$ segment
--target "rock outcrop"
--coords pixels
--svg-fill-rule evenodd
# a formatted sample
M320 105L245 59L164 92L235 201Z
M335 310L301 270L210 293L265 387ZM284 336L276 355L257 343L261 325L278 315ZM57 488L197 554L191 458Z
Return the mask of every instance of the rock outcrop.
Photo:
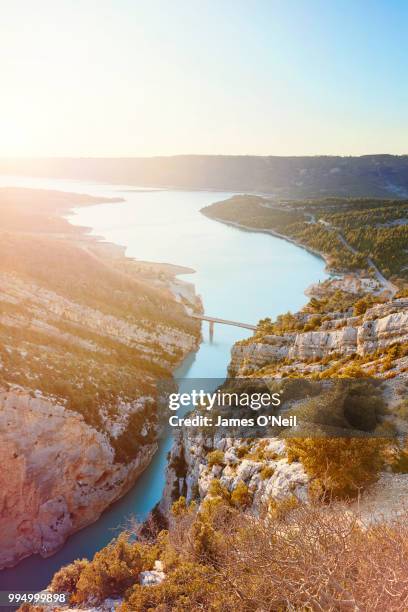
M288 356L290 344L294 342L296 336L292 334L282 336L272 335L266 335L262 338L262 342L236 343L231 350L231 359L229 367L229 371L231 375L240 370L247 364L252 368L259 368L273 361L279 361Z
M143 586L151 586L156 584L160 584L165 578L165 574L163 570L163 563L157 559L154 564L153 570L141 572L139 579L139 583Z
M31 554L51 555L61 546L69 535L97 519L105 508L122 495L133 483L149 462L157 445L152 444L141 447L138 456L128 465L114 463L114 452L106 436L86 424L81 415L40 397L32 397L25 392L12 391L0 393L0 459L2 467L0 474L0 568L13 565L21 559Z
M313 331L297 334L294 342L288 351L288 355L289 359L298 360L321 358L331 353L340 352L345 355L349 355L356 352L357 338L357 328L353 327L343 327L342 329L333 331Z
M272 363L277 363L285 359L297 362L323 358L331 355L338 354L345 356L355 354L366 356L371 354L380 349L384 349L396 342L401 343L408 343L408 299L404 298L376 305L366 311L363 317L351 317L347 315L325 322L319 330L279 335L266 335L260 338L255 337L249 341L238 343L232 349L230 369L230 375L245 375Z
M249 441L227 438L208 439L203 436L190 436L185 430L178 438L171 451L166 477L166 484L159 510L169 517L172 504L181 494L186 497L187 502L194 500L201 502L211 495L211 483L216 479L228 493L233 493L239 484L243 483L248 489L251 501L250 506L247 510L255 515L272 500L280 501L293 495L300 500L306 499L309 479L300 462L288 463L284 441L277 438L260 439L251 442L251 448L248 447ZM224 456L221 464L209 465L208 457L209 449L222 451ZM183 475L175 471L174 465L184 464L185 470ZM257 459L258 452L262 452L262 460ZM245 448L246 454L242 454Z
M357 352L362 355L373 353L375 350L384 348L395 342L403 343L408 341L408 300L397 300L396 304L392 303L375 307L369 310L364 317L364 323L358 328L357 347Z

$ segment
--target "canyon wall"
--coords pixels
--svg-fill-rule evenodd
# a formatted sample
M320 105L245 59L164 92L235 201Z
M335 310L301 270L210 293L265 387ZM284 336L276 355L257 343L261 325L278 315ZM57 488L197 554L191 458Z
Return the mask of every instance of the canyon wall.
M82 416L44 398L39 393L35 398L23 390L0 393L0 459L2 467L0 474L0 568L13 565L19 560L31 554L39 553L46 558L60 548L69 535L97 519L106 507L126 492L149 462L156 448L154 443L141 447L137 457L128 464L115 463L113 449L106 435L87 425Z
M320 359L338 354L367 356L379 349L384 349L396 342L408 342L408 298L401 298L385 304L379 304L371 308L361 317L343 317L324 323L319 330L279 335L267 334L258 340L256 336L251 340L236 344L232 350L230 369L231 374L240 374L258 369L273 362L277 362L287 359L297 362L313 359Z

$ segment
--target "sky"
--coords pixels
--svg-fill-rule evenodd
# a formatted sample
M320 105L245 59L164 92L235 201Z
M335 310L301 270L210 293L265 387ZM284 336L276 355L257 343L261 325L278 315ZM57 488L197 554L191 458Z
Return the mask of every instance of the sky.
M144 156L186 154L312 155L321 154L358 155L372 153L408 154L408 0L34 0L2 0L0 27L0 157L97 156Z

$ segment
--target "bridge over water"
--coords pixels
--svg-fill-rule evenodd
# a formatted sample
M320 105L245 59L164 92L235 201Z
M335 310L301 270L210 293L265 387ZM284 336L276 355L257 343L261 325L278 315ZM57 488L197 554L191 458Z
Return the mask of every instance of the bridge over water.
M209 321L209 333L210 341L214 340L213 339L214 333L214 324L216 323L234 326L255 331L257 328L257 326L249 324L242 322L229 320L215 317L211 317L203 314L202 315L192 314L192 318L198 319L204 321Z

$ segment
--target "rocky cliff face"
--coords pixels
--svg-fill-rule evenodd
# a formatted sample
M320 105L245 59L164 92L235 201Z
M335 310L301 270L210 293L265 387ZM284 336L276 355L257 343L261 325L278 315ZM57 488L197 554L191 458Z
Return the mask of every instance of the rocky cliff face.
M49 197L51 209L43 210L45 192L38 193L28 208L19 200L8 206L0 189L0 209L9 226L0 239L0 460L0 567L11 566L30 554L50 555L61 546L69 535L97 519L103 510L127 491L149 462L155 450L159 424L157 380L166 380L171 384L172 372L186 355L196 347L199 339L199 323L186 315L198 307L196 296L174 277L176 271L164 266L150 266L125 258L121 251L88 237L55 215L56 194ZM35 224L28 216L31 210L36 210ZM175 287L184 292L182 298L170 289ZM69 207L70 197L66 193L65 204ZM18 218L13 212L17 205Z
M229 372L231 377L263 377L280 378L288 375L308 377L311 373L324 374L325 369L330 370L329 377L341 374L341 369L357 363L371 375L383 378L382 391L389 410L387 419L401 435L406 431L406 425L395 410L400 405L406 391L408 327L408 299L404 298L375 305L360 316L350 316L350 312L329 314L316 331L293 332L280 335L272 334L256 335L252 338L235 344L232 350ZM237 487L246 492L246 511L256 514L271 500L278 501L293 495L300 500L307 498L309 479L299 461L288 462L284 440L278 437L261 439L233 439L193 434L186 429L177 438L171 452L164 495L160 507L167 516L172 504L181 494L189 501L195 500L200 503L208 496L224 494L233 495ZM295 401L283 406L283 411L297 406ZM216 460L211 459L212 451L219 451ZM303 321L305 313L297 313L296 317ZM388 354L388 349L397 345L398 349ZM331 381L322 381L330 386ZM340 369L331 371L338 365Z
M321 358L331 353L340 352L346 355L350 355L356 351L357 341L357 329L353 327L345 327L341 329L333 331L311 331L296 335L293 345L289 348L287 355L289 359L302 360L313 358Z
M42 397L32 397L24 391L13 391L0 393L0 459L2 467L0 474L0 567L13 565L22 558L35 553L48 556L56 551L70 534L96 520L104 509L127 490L150 460L156 446L152 444L141 447L138 456L127 465L115 463L113 450L106 436L86 424L82 416Z
M240 483L248 488L250 500L248 511L256 515L272 499L278 501L294 495L300 500L306 499L309 479L299 462L288 463L285 442L277 438L260 439L253 441L219 437L215 440L200 436L191 436L186 430L179 436L172 448L166 476L166 484L160 506L161 511L168 517L173 503L180 495L184 495L189 503L194 500L200 503L208 496L212 496L211 484L215 479L231 495ZM222 451L223 457L222 464L211 465L209 461L209 449ZM180 464L184 466L183 474L180 468Z
M136 347L144 353L148 353L152 361L160 362L167 358L177 357L178 351L193 350L197 338L192 334L184 333L168 324L157 321L153 330L148 318L130 321L123 317L104 312L104 310L92 308L83 303L75 301L33 282L28 282L10 274L0 273L0 288L1 300L4 304L3 313L0 308L0 323L11 328L25 327L27 335L31 332L41 333L94 352L104 351L90 335L95 334L131 347ZM76 334L78 327L84 327L89 338ZM60 327L62 322L67 326L72 323L74 332L68 332ZM195 295L191 301L194 305Z
M362 355L371 353L380 348L384 348L395 342L403 343L408 341L408 299L400 299L389 304L379 305L367 311L364 317L363 324L358 327L357 344L357 352Z
M254 368L258 369L271 362L283 360L288 356L290 344L294 342L296 337L294 334L288 334L284 336L274 335L270 334L263 337L261 342L253 341L249 343L236 343L231 350L231 359L229 367L229 371L231 375L242 372L245 367Z
M336 318L322 325L322 329L295 334L291 333L279 336L275 335L265 335L259 340L255 337L251 341L236 344L232 350L230 369L230 374L240 375L257 370L273 362L279 362L286 359L298 362L314 359L319 359L337 354L344 356L355 354L366 356L380 349L384 349L396 342L401 343L408 342L408 299L402 298L383 304L377 305L367 310L363 317L352 317Z
M28 189L0 189L0 460L0 567L8 566L33 553L49 555L59 548L70 534L98 518L101 512L128 489L149 462L155 450L160 420L157 382L164 380L171 384L172 372L188 353L196 348L200 336L199 322L189 316L199 305L193 289L174 276L183 270L160 264L149 264L126 258L123 250L87 235L86 229L71 226L63 216L72 206L96 203L97 199L88 196Z

